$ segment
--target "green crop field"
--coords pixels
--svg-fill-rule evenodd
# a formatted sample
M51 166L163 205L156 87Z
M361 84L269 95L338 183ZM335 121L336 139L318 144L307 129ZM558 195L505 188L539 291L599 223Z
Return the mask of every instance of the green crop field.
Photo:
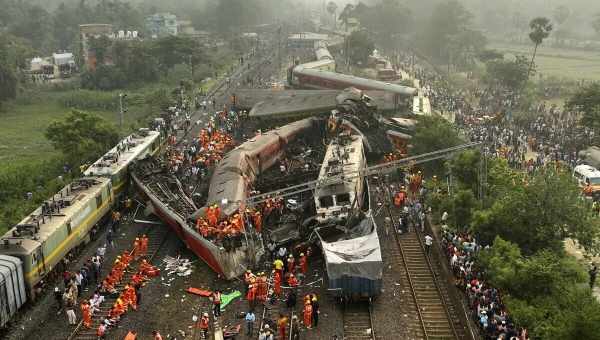
M545 76L552 76L566 78L573 80L578 80L582 79L591 80L600 80L600 51L585 51L577 49L561 48L557 48L541 45L538 49L536 60L537 70ZM513 55L517 54L531 57L533 50L533 45L515 45L504 43L491 43L489 48L495 49L508 55Z
M0 162L16 162L49 158L56 153L52 146L44 136L45 129L52 121L60 119L68 114L71 109L63 107L58 101L56 93L48 96L42 100L29 104L8 103L0 112ZM124 120L124 128L135 122L143 115L143 111L130 109ZM86 110L97 114L114 123L118 122L117 112Z

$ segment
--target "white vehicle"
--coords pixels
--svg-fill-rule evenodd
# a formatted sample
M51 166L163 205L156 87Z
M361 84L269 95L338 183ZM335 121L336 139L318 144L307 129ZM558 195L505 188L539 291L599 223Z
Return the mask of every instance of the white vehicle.
M595 192L600 191L600 171L592 166L583 164L584 165L579 165L574 168L573 175L577 180L580 187L585 189L589 185L590 188L586 193L587 196L591 196Z

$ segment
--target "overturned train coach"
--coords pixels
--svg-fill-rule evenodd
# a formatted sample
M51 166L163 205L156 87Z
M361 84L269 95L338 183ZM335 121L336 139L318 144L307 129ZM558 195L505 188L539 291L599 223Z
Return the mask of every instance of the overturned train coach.
M216 272L227 279L232 279L242 274L247 267L256 263L261 254L257 249L262 249L251 230L246 230L246 234L242 238L242 245L228 250L216 240L204 237L193 227L198 217L205 217L207 207L215 204L221 207L222 216L229 216L245 209L245 201L248 196L248 191L257 177L280 160L290 142L302 135L308 133L318 126L318 118L307 118L261 134L243 143L225 155L215 168L211 179L207 199L207 206L200 208L189 216L183 216L161 200L142 176L134 172L133 179L139 187L148 197L157 215L169 225L191 250Z

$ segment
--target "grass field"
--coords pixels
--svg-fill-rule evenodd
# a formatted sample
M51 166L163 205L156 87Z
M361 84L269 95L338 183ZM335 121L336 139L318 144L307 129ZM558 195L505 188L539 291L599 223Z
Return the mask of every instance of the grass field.
M587 51L564 48L557 48L541 45L538 49L535 62L536 62L538 72L546 76L553 76L575 80L579 80L583 79L590 80L600 80L600 51ZM533 51L533 46L523 45L515 45L504 43L491 43L488 47L510 55L520 54L530 57Z
M52 121L60 119L67 115L70 111L58 102L58 97L62 92L57 92L46 95L43 100L28 104L7 103L0 113L0 162L16 162L49 158L56 153L52 146L44 136L45 129ZM124 128L137 121L144 113L141 108L131 108L125 117L124 122ZM117 112L86 110L100 115L109 121L118 124Z

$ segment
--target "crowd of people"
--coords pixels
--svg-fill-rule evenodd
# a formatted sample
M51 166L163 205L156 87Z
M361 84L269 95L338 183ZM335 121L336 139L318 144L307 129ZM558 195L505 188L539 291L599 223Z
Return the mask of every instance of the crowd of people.
M477 323L487 339L508 340L528 340L529 336L526 329L517 327L514 323L502 301L502 297L497 289L487 284L481 273L476 270L474 265L476 254L481 248L473 236L466 232L462 233L451 232L447 225L442 225L442 247L450 261L450 265L456 279L456 286L466 294L472 313L472 317Z
M58 286L53 290L59 310L64 307L69 325L77 325L76 305L78 300L83 327L93 328L92 316L100 311L100 306L109 298L117 298L107 317L100 321L96 332L99 339L105 339L108 328L116 325L129 308L136 310L138 305L141 301L141 294L140 289L146 281L160 274L160 270L150 264L145 259L148 243L148 239L145 234L135 240L131 251L127 250L117 256L108 275L101 280L101 270L105 261L106 245L100 245L94 255L84 263L83 267L78 272L63 272L63 279L65 287L64 292L60 290ZM136 272L127 283L122 285L127 271L132 271L134 262L141 259ZM94 294L89 298L82 298L84 291L89 287L94 287Z

